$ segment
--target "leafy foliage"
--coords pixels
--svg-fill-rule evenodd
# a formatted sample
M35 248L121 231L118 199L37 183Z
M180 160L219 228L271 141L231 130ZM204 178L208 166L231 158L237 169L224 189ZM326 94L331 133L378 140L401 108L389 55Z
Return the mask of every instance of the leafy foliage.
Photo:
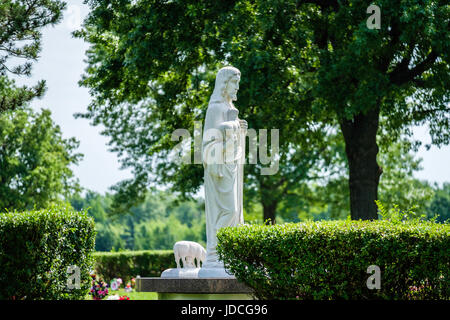
M418 206L414 206L405 210L401 209L398 204L394 204L392 208L386 209L384 205L379 200L375 200L378 209L381 216L382 220L387 220L393 223L400 223L406 221L425 219L426 217L425 215L419 216L416 214L415 210Z
M37 61L41 45L41 29L45 27L54 25L60 21L62 17L62 11L65 7L65 3L59 0L37 0L33 1L19 0L2 0L0 4L0 114L7 110L12 110L23 106L35 97L42 97L45 91L45 81L41 81L33 87L29 88L25 86L21 87L17 87L14 80L8 79L8 74L30 76L32 65L31 60ZM9 65L10 60L16 62L26 60L25 63L14 66Z
M95 232L93 219L88 216L86 212L76 212L69 206L52 206L46 209L22 212L17 211L0 213L0 265L2 269L0 276L0 299L31 300L83 299L88 292L91 282L89 274L93 266L92 254L94 249ZM80 288L68 289L67 284L68 277L72 275L68 271L68 266L77 266L80 270Z
M34 208L44 208L53 202L62 202L62 196L66 197L79 189L78 181L74 179L72 170L70 166L78 163L82 155L74 152L78 147L79 143L75 138L63 139L60 127L54 124L49 110L43 110L38 114L29 109L25 109L12 112L6 112L0 115L0 209L23 210Z
M400 141L387 143L380 137L381 143L378 161L383 169L378 192L378 199L384 203L396 203L402 208L409 208L415 205L417 214L431 216L434 210L429 207L438 192L443 193L437 186L433 186L414 177L414 174L422 169L420 165L422 160L414 150L419 145L408 140L406 136L402 136ZM304 221L310 219L316 220L329 219L346 219L350 211L348 175L348 166L343 165L339 171L324 179L316 180L311 180L307 183L297 187L292 193L299 195L299 198L286 196L283 200L278 211L279 221L294 222ZM439 208L442 215L446 208Z
M429 216L434 217L432 216L437 216L436 219L437 222L441 222L450 221L450 183L444 183L442 188L436 187L435 195L432 199L431 203L429 205Z
M380 180L379 196L378 199L384 203L396 203L402 208L408 208L416 206L416 212L420 215L428 215L428 206L430 201L434 195L434 188L426 181L422 181L414 177L414 174L422 169L421 164L422 159L418 157L415 153L409 150L416 148L414 144L405 139L398 143L392 143L381 148L387 150L379 156L379 161L383 169L383 174Z
M450 225L430 222L394 223L387 221L328 221L268 226L255 225L221 229L218 235L219 244L218 252L226 267L240 280L255 290L255 295L261 299L350 299L446 299L450 299L449 275ZM370 275L366 271L370 265L377 265L381 271L381 289L371 290L367 288L366 282ZM413 297L411 292L413 287L421 288Z
M444 85L449 82L448 57L448 8L443 1L428 0L418 5L416 1L379 1L383 18L380 30L371 30L366 27L368 1L350 1L343 4L338 1L220 1L163 1L155 0L119 1L91 0L91 12L85 21L83 30L75 34L92 44L87 53L88 68L80 84L90 89L94 99L84 116L105 127L103 133L111 138L111 148L118 153L124 166L132 168L135 175L133 179L118 184L115 188L118 192L115 203L120 208L132 200L131 206L144 199L144 191L152 184L163 183L186 195L196 192L201 184L202 170L200 165L179 165L170 160L170 152L177 142L171 141L170 135L177 128L194 128L194 120L202 120L213 85L215 72L221 66L230 64L240 69L242 73L238 104L242 117L248 121L250 128L280 128L280 172L274 176L260 176L260 165L246 166L247 208L260 201L266 216L273 216L281 198L302 198L290 192L322 170L333 171L343 150L335 140L343 133L346 145L345 154L349 162L350 195L360 189L365 191L353 195L351 209L354 217L373 218L380 172L376 160L378 149L376 141L380 118L384 119L383 128L394 142L408 125L429 123L434 144L447 144L449 139L448 93ZM356 185L362 181L371 181L367 185Z
M112 215L110 209L112 198L109 194L102 196L93 192L87 192L84 197L76 196L70 199L72 206L77 210L86 209L96 222L97 237L95 246L97 251L138 250L162 250L171 249L176 241L185 240L194 241L206 245L206 233L203 204L202 200L176 201L176 196L166 192L155 192L147 194L145 201L139 205L120 215Z

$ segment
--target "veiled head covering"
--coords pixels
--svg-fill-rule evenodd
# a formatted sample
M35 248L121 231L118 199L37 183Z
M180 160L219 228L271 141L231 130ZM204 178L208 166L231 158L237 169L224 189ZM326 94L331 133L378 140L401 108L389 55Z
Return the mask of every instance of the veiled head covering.
M240 77L241 73L240 72L237 68L231 66L228 66L221 68L218 72L216 76L215 85L213 92L210 99L209 103L216 102L220 102L224 101L224 93L227 84L232 77L236 75Z

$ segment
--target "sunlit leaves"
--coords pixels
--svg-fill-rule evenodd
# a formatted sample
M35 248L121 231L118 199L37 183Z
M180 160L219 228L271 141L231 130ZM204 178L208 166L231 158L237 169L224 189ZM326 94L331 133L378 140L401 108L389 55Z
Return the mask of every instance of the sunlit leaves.
M0 116L0 208L23 210L31 208L43 208L54 202L61 202L63 197L80 188L70 166L78 163L82 155L74 152L79 143L73 138L66 139L62 137L62 133L59 127L51 119L50 111L44 110L39 114L27 109L6 112Z

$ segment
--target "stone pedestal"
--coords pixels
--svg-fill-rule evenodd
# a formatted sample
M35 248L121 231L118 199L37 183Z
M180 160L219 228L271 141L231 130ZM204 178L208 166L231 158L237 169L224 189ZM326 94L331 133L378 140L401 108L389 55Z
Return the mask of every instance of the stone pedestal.
M161 278L172 278L193 279L205 278L224 279L235 279L234 275L233 275L223 268L175 268L171 269L167 269L161 274Z
M159 300L247 300L252 299L252 290L243 284L232 278L199 278L193 279L177 278L140 277L136 279L136 290L139 292L157 292Z

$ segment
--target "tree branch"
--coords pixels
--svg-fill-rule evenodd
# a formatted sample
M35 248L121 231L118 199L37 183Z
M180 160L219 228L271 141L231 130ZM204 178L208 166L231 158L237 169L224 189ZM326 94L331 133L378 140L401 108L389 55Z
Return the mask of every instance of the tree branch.
M391 82L397 85L401 85L410 81L413 81L415 77L420 75L431 67L438 57L438 55L433 49L428 56L421 62L411 69L408 68L409 60L407 63L404 58L395 69L389 74Z

